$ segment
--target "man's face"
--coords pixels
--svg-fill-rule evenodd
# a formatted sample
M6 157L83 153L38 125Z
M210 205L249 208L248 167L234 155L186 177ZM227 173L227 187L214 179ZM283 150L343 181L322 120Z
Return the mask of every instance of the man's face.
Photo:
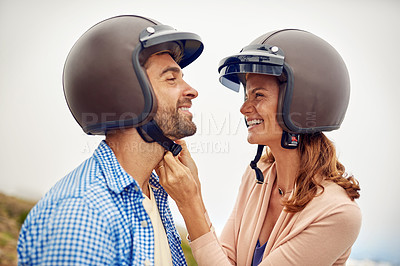
M153 55L146 61L146 71L156 96L158 104L158 109L154 119L165 135L173 140L180 139L184 137L193 135L196 131L196 126L192 121L193 114L188 110L192 105L191 100L198 96L198 92L187 84L183 79L183 75L180 67L167 52L162 54Z

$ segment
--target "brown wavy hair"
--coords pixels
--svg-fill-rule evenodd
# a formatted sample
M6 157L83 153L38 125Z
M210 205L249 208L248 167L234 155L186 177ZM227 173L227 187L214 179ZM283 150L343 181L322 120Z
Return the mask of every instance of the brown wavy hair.
M351 200L361 197L358 191L360 190L359 182L355 179L353 175L349 175L345 172L345 168L338 160L334 144L322 133L315 133L301 135L298 150L300 154L300 167L295 181L296 187L292 197L283 203L287 212L294 213L302 210L313 198L317 196L317 189L321 186L323 194L324 189L316 177L321 177L325 180L329 180L336 183L344 189ZM261 160L271 163L276 160L268 148L266 153Z

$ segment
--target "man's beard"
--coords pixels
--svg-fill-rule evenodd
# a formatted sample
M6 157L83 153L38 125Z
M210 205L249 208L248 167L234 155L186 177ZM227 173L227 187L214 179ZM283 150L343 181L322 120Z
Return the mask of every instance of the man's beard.
M191 136L194 135L197 129L195 124L191 120L190 118L183 114L180 114L177 107L176 108L170 107L172 108L163 107L159 106L156 114L154 119L157 124L163 132L165 136L174 140L183 138L187 136ZM177 106L181 106L182 101L178 101Z

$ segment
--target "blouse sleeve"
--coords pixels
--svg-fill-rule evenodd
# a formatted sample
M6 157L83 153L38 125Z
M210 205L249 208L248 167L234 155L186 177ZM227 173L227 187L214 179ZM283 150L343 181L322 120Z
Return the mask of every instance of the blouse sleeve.
M249 168L243 176L237 199L235 205L227 222L225 225L219 240L213 229L208 233L198 238L190 243L193 255L199 266L219 265L223 266L228 265L236 265L237 257L236 249L237 233L235 227L236 219L239 205L243 203L244 192L245 190ZM207 214L206 215L206 219L211 227L211 224Z
M199 266L218 265L224 266L227 265L236 265L235 258L236 258L236 254L234 246L234 210L225 226L223 231L224 239L224 245L221 245L209 221L209 225L211 226L211 231L195 240L190 242L190 244L194 258ZM205 218L209 220L207 214Z

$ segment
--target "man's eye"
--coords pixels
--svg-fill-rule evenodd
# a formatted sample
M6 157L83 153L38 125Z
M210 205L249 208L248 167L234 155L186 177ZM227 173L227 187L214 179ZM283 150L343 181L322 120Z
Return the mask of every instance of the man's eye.
M256 93L255 96L258 97L263 97L264 95L260 93Z
M170 85L171 83L171 85L176 83L176 78L167 78L166 80Z

